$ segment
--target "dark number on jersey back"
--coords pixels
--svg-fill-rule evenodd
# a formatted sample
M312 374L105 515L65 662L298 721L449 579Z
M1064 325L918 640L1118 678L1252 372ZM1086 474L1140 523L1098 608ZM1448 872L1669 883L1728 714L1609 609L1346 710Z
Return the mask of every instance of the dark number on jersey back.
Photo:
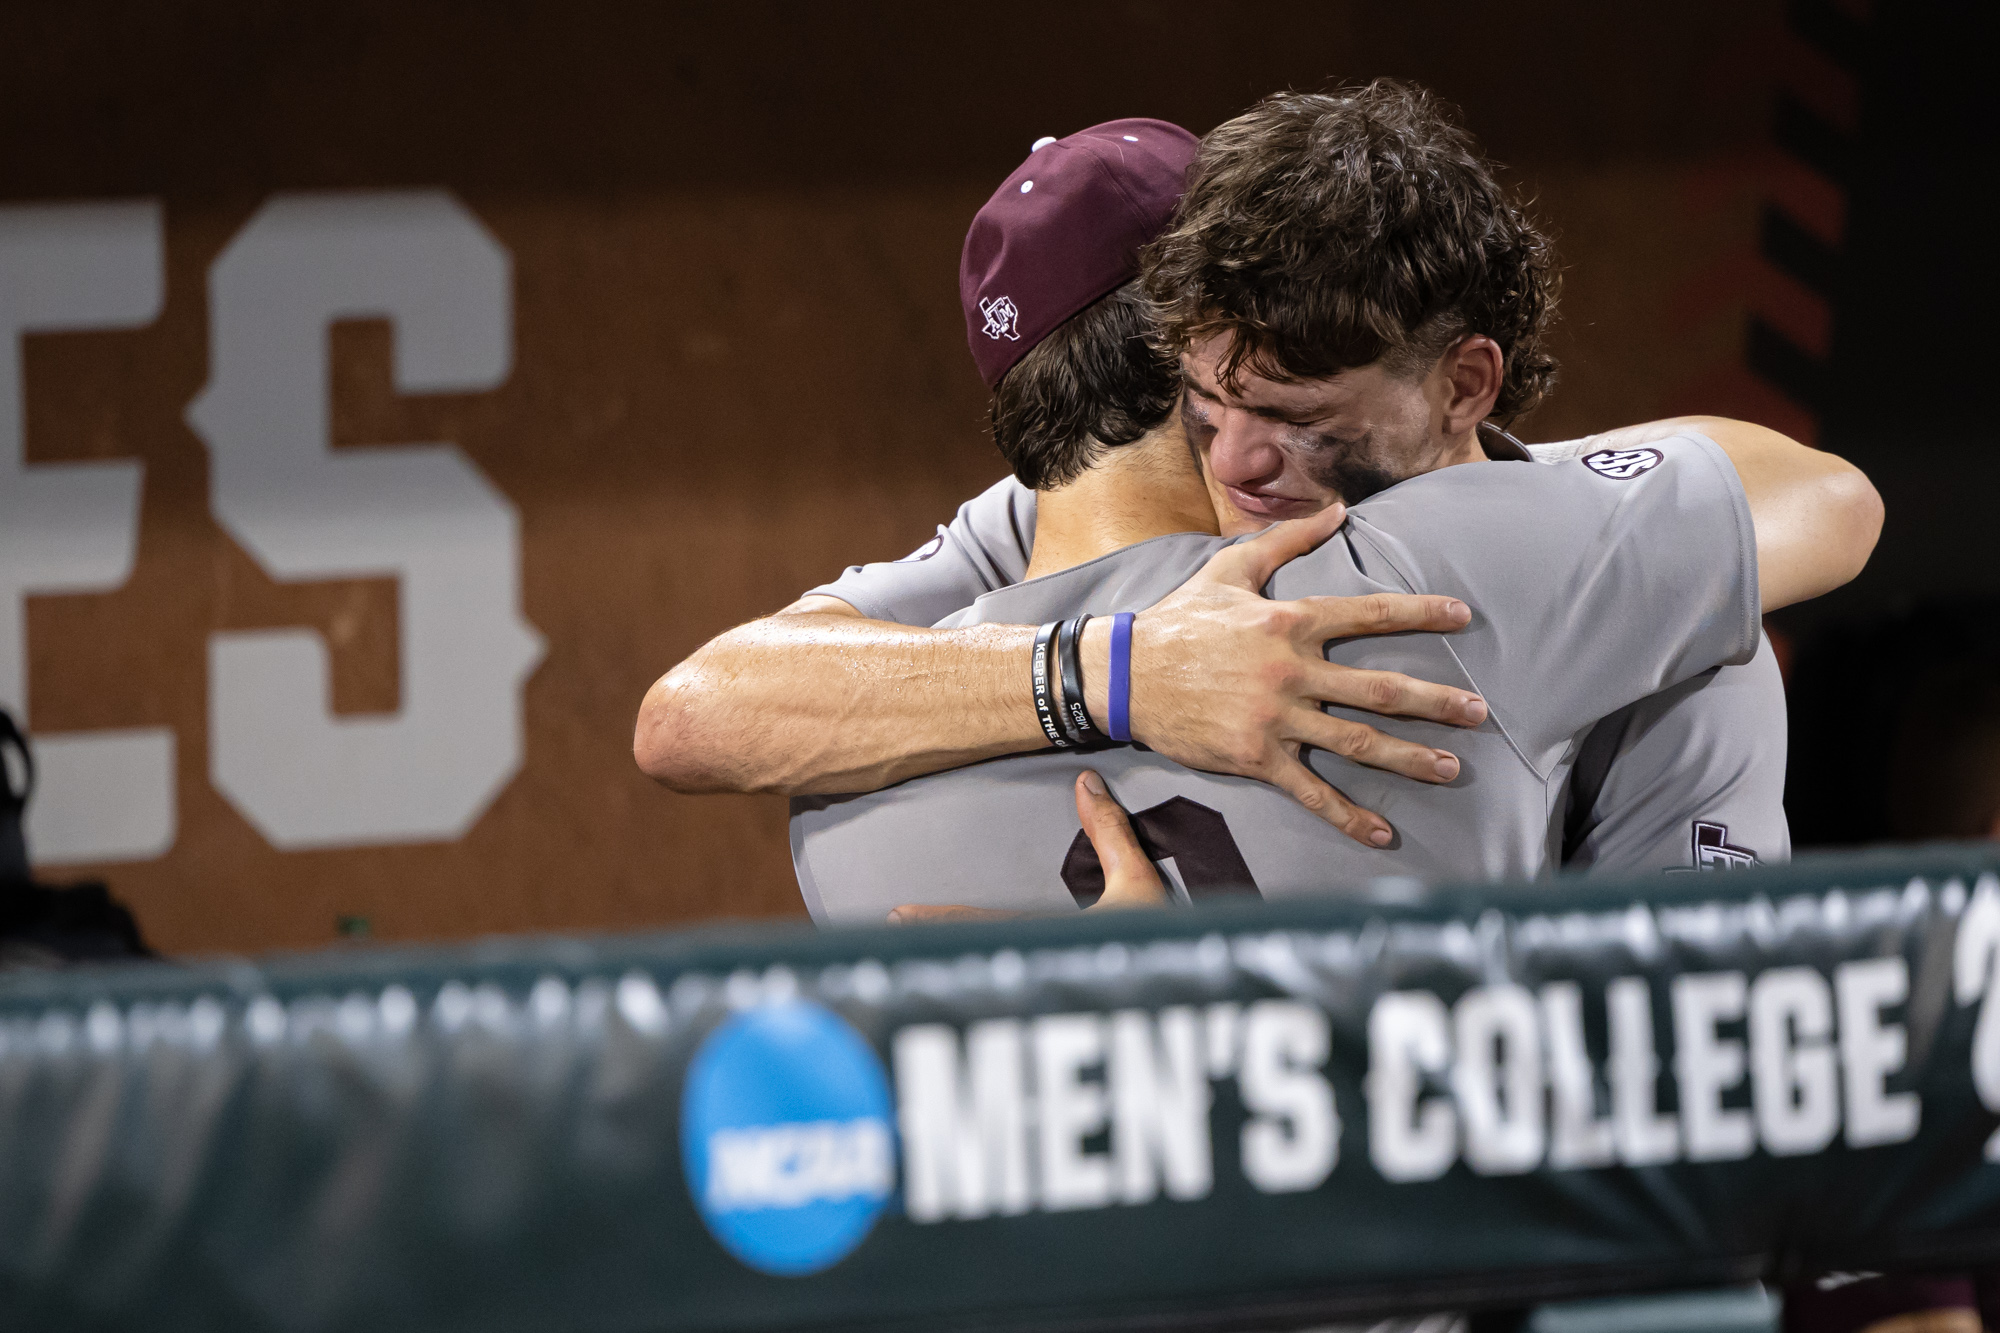
M1191 901L1227 897L1262 897L1222 814L1185 797L1179 796L1129 816L1135 833L1147 857L1156 864L1169 863ZM1106 888L1101 863L1085 832L1079 830L1062 862L1062 879L1081 908L1096 904Z

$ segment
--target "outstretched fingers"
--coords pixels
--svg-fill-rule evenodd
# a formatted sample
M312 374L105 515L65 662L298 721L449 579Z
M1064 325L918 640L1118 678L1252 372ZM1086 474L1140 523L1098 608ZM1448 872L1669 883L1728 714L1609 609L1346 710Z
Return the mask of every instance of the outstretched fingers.
M1313 641L1405 632L1451 633L1470 624L1471 610L1463 601L1450 596L1415 594L1377 593L1358 596L1317 596L1298 599L1291 604L1301 612L1300 636Z
M1393 830L1381 817L1356 805L1317 775L1295 756L1288 755L1266 779L1287 793L1302 806L1357 842L1372 849L1384 848L1393 840Z
M1482 697L1468 690L1424 681L1400 673L1353 668L1326 662L1309 669L1303 692L1313 700L1360 709L1380 715L1417 718L1465 727L1474 727L1485 721L1489 711Z
M1401 739L1367 725L1308 709L1295 719L1293 740L1337 755L1363 765L1432 784L1448 783L1459 777L1460 762L1453 753Z

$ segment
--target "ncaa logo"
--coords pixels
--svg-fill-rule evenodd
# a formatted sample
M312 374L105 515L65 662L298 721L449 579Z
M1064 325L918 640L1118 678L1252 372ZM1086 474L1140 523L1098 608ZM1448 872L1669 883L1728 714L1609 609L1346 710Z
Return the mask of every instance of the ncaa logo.
M1635 448L1622 450L1602 450L1583 457L1584 464L1595 472L1608 478L1622 480L1631 479L1658 466L1664 457L1660 451L1650 448Z
M817 1003L790 1001L739 1011L708 1036L690 1062L682 1101L681 1150L691 1196L712 1234L736 1258L752 1269L779 1276L801 1276L829 1268L857 1248L870 1232L894 1189L895 1159L890 1089L879 1057L841 1017Z

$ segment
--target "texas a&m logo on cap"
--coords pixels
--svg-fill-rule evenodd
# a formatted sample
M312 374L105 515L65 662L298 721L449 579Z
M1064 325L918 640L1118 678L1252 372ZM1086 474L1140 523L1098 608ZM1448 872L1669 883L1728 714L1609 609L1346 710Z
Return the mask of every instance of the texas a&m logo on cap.
M980 300L979 307L985 321L984 333L987 337L997 340L1004 338L1015 341L1019 340L1017 325L1019 312L1014 302L1007 295Z
M1602 450L1588 455L1581 460L1593 471L1608 478L1622 480L1631 479L1658 466L1664 459L1663 453L1655 449L1642 447L1622 450Z

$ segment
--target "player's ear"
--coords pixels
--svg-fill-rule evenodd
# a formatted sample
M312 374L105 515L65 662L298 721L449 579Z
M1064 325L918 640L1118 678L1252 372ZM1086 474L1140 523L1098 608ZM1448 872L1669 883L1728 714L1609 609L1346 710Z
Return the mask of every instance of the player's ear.
M1443 426L1446 434L1455 437L1473 430L1490 415L1504 383L1504 355L1496 341L1484 335L1474 334L1460 340L1446 351L1439 368L1445 377L1444 414Z

